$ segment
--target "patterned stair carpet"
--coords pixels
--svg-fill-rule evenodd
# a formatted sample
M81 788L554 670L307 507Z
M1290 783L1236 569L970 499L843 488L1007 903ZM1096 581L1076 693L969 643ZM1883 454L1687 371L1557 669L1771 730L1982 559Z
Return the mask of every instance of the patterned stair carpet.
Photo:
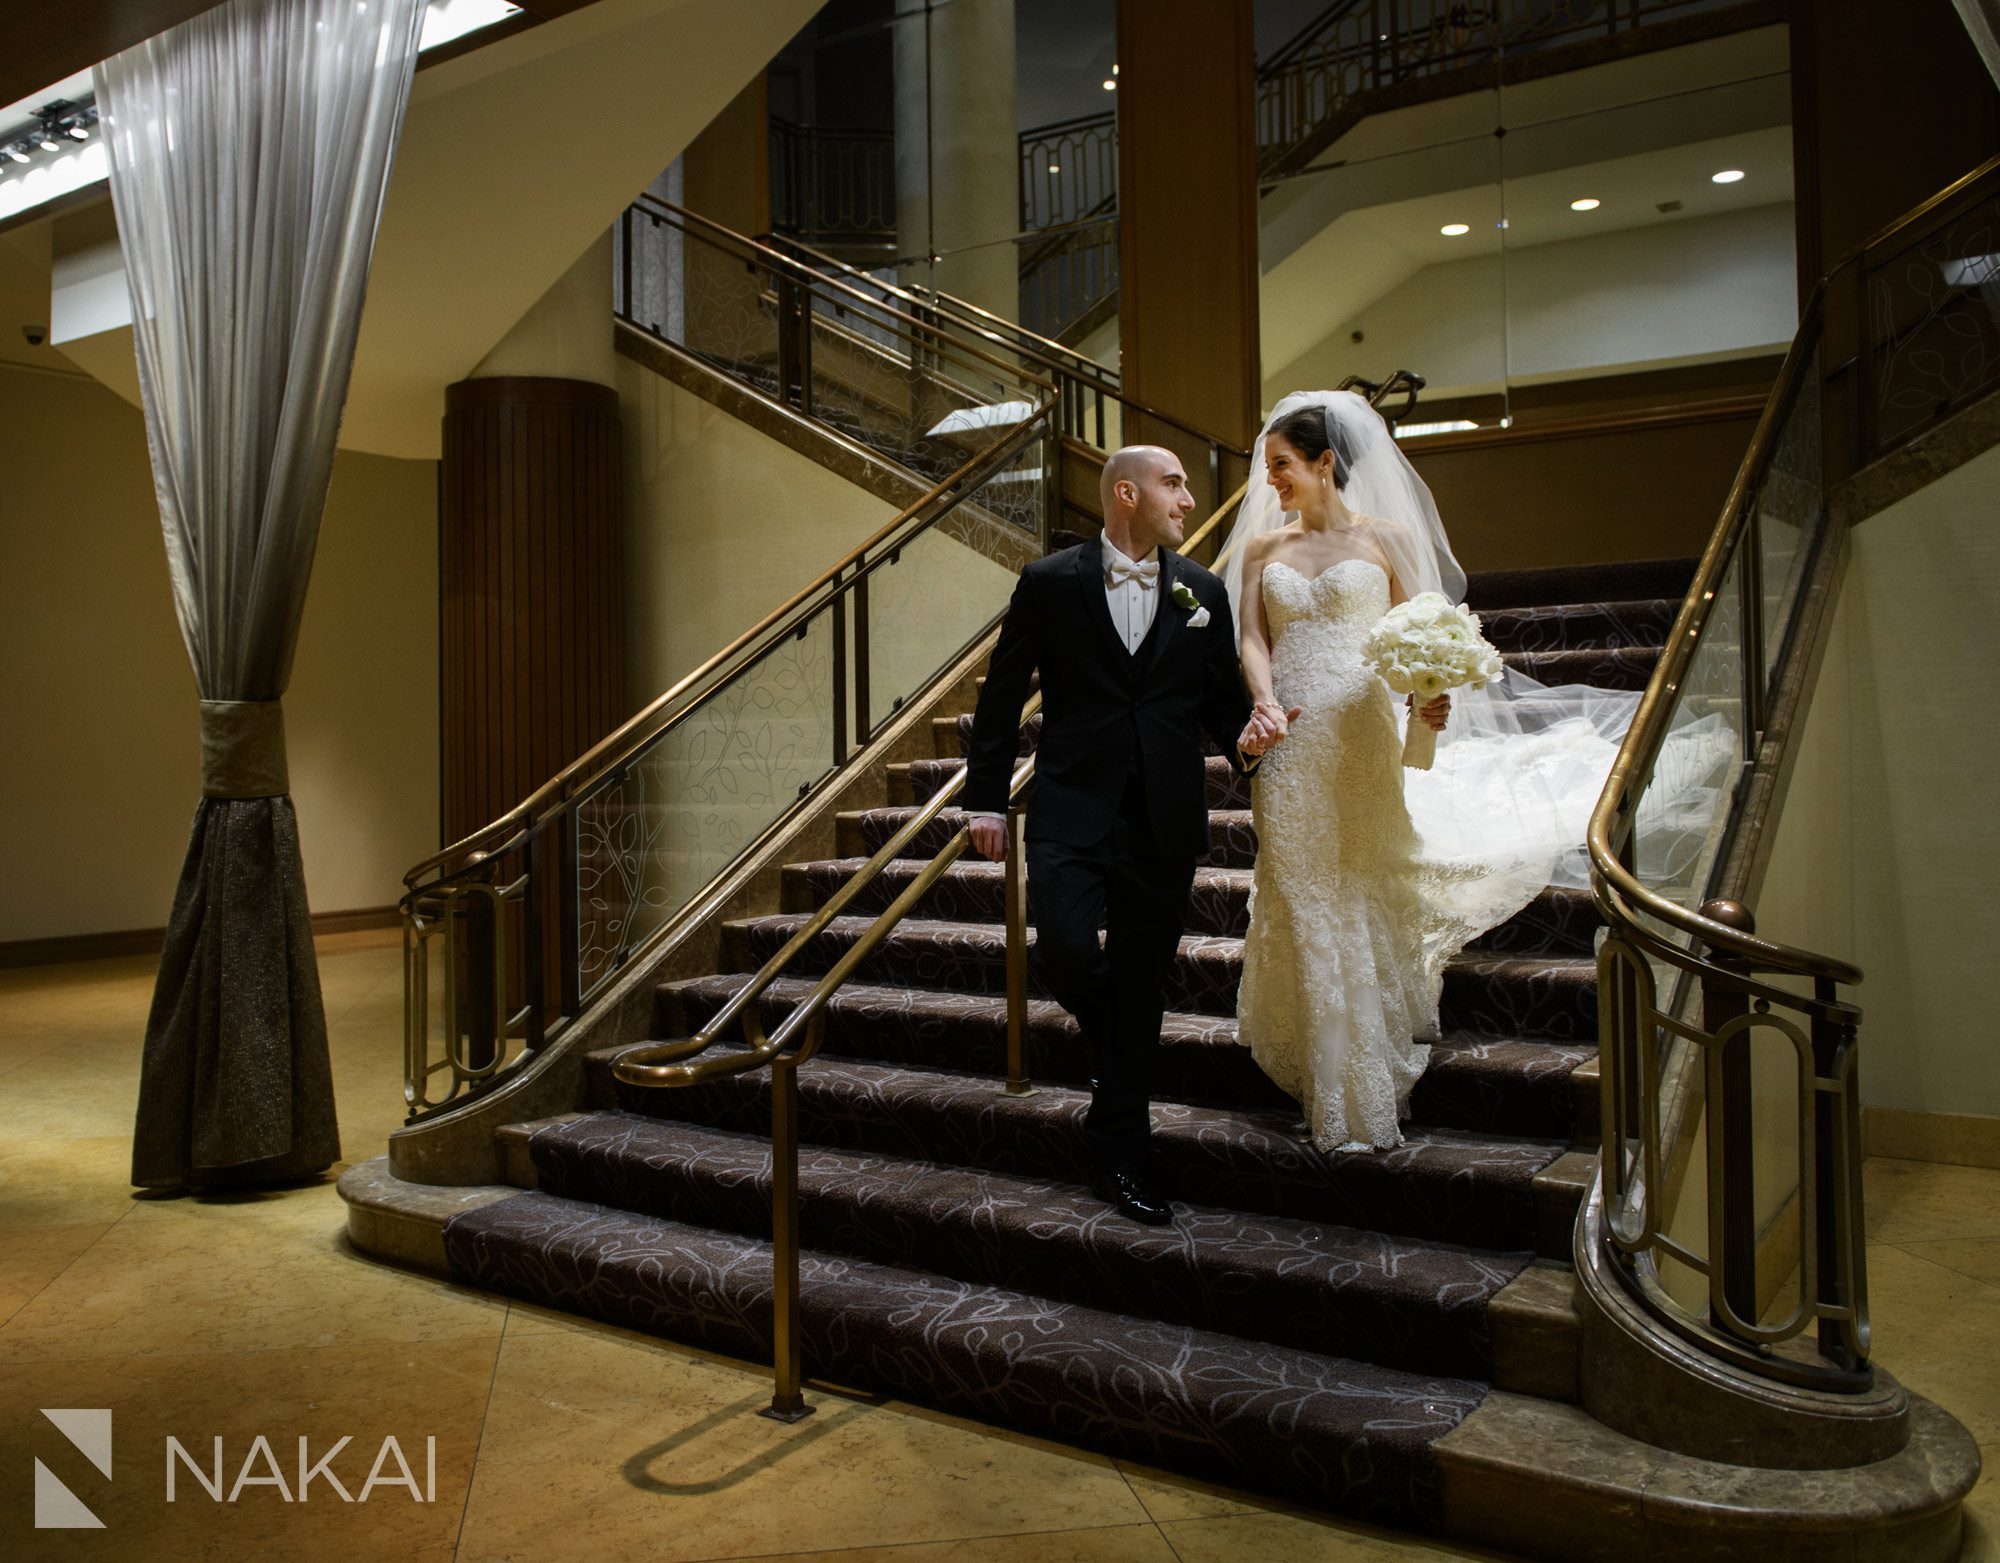
M1154 1169L1178 1202L1174 1226L1145 1229L1109 1211L1084 1190L1088 1062L1073 1020L1036 992L1024 1045L1035 1094L1007 1097L1001 870L960 861L829 1005L822 1055L799 1072L805 1358L813 1375L1409 1528L1436 1526L1441 1499L1434 1445L1478 1405L1492 1382L1492 1299L1537 1257L1566 1260L1574 1194L1537 1177L1594 1127L1593 1099L1575 1074L1595 1053L1594 915L1586 895L1551 891L1451 963L1443 1001L1444 1030L1395 1152L1322 1155L1302 1140L1297 1107L1269 1084L1238 1040L1234 1009L1255 844L1245 784L1216 758L1207 769L1214 847L1197 875L1186 934L1171 974L1156 1086ZM616 1085L601 1054L588 1061L593 1110L527 1130L534 1191L457 1215L445 1229L448 1256L467 1282L757 1360L770 1353L769 1077L750 1073L691 1090L639 1091ZM1656 660L1692 566L1669 562L1476 576L1470 596L1511 664L1540 678L1638 688ZM726 927L724 972L660 987L652 1035L684 1037L704 1023L960 765L969 716L935 722L937 755L893 770L889 805L840 818L840 857L786 869L783 911ZM950 811L760 1001L768 1022L788 1012L957 826Z

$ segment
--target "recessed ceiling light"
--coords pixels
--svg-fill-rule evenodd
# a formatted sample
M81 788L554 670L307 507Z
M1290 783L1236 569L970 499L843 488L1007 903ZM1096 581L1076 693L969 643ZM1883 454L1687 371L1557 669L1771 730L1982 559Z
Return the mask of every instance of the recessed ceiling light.
M1726 169L1717 172L1711 176L1712 182L1719 184L1731 184L1739 182L1745 178L1745 171L1738 169Z
M1571 201L1570 210L1581 212L1591 211L1600 207L1601 201L1597 198L1589 197Z
M1450 223L1441 227L1440 232L1443 236L1452 237L1462 236L1470 232L1469 225L1462 223Z
M1102 83L1103 89L1107 91L1115 90L1116 84L1116 80L1107 77Z

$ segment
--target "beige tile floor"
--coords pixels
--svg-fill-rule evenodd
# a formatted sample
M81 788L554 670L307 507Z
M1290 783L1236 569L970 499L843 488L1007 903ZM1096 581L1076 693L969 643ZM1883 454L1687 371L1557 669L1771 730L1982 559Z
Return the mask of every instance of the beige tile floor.
M768 1391L754 1367L419 1278L350 1251L332 1183L250 1198L205 1200L137 1198L124 1179L151 963L130 959L0 973L0 1555L11 1559L446 1560L842 1559L844 1563L1201 1563L1473 1558L1490 1555L1386 1534L901 1404L821 1393L818 1415L791 1429L751 1415ZM1965 1420L1988 1454L1965 1557L2000 1562L2000 1172L1882 1160L1868 1165L1871 1271L1879 1360ZM347 1155L373 1156L400 1119L400 956L376 937L327 941L321 964ZM42 1406L114 1409L114 1474L106 1481L37 1412ZM37 1458L99 1515L102 1530L36 1531L31 1527ZM297 1503L300 1439L312 1465L347 1436L327 1468L357 1500L390 1436L409 1464L409 1486L390 1457L365 1501L345 1502L322 1475ZM215 1501L182 1466L169 1506L162 1463L170 1435L212 1476L221 1438L224 1501Z

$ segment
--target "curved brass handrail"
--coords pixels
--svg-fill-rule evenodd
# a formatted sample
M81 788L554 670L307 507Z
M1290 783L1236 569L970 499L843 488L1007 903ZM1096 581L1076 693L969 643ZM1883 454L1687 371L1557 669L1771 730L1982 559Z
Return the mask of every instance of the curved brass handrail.
M1700 560L1696 574L1590 818L1587 839L1597 905L1616 924L1634 924L1641 914L1678 930L1723 955L1748 963L1751 969L1791 973L1856 985L1863 979L1861 971L1850 963L1757 936L1686 908L1649 889L1619 859L1611 837L1618 822L1634 808L1662 744L1681 683L1706 630L1722 580L1748 524L1748 500L1771 457L1777 432L1800 389L1819 334L1824 277L1810 296L1805 314L1730 489L1721 519Z

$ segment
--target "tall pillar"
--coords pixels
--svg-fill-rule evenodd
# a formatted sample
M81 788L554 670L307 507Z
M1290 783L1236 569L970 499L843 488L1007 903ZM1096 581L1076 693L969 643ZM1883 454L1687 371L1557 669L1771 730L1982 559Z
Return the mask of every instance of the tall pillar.
M755 237L771 227L769 189L769 114L765 72L761 71L688 146L682 157L683 177L680 204L731 229Z
M1254 100L1254 17L1252 0L1117 0L1117 114L1121 363L1129 397L1246 447L1261 421L1258 234ZM1201 494L1207 447L1143 417L1127 417L1125 439L1165 444L1180 454ZM1223 493L1242 479L1241 467L1227 463Z
M440 480L441 686L444 837L451 842L502 815L612 729L625 716L621 442L617 392L608 386L574 379L508 376L470 379L448 386Z
M895 115L898 245L902 255L943 257L925 281L1012 320L1019 315L1019 258L1014 240L1020 229L1018 128L1015 101L1015 21L1013 0L898 0L894 37Z

